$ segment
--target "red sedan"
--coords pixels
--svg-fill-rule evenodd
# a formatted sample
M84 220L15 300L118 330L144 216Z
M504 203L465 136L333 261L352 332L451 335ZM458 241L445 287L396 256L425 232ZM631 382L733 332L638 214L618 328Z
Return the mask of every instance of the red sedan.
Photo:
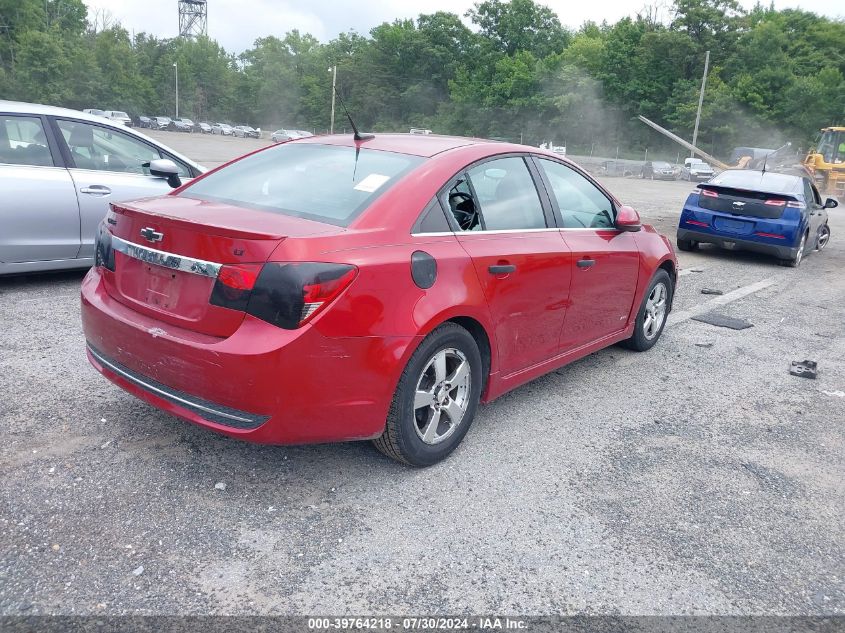
M99 231L96 263L82 284L82 315L89 359L96 369L119 386L156 407L210 429L249 441L282 444L371 439L387 455L417 467L437 463L457 447L472 423L477 406L543 374L604 347L621 342L641 352L653 346L663 330L677 279L677 261L670 243L572 162L552 153L523 146L452 137L383 134L361 141L348 136L314 137L268 147L204 175L166 196L114 205Z

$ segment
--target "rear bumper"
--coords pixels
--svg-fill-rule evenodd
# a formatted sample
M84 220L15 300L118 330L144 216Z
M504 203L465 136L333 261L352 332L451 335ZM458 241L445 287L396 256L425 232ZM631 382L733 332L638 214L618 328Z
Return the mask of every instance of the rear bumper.
M731 236L725 236L679 228L677 232L677 239L714 244L723 248L745 250L774 256L781 259L792 259L798 251L797 247L770 244Z
M82 319L90 363L108 379L135 396L164 411L214 431L249 441L274 444L287 444L366 439L380 436L405 358L419 341L417 337L352 337L337 339L325 337L309 325L294 331L283 330L247 315L239 329L227 338L212 337L173 327L134 311L111 297L106 291L96 267L83 280L81 297Z

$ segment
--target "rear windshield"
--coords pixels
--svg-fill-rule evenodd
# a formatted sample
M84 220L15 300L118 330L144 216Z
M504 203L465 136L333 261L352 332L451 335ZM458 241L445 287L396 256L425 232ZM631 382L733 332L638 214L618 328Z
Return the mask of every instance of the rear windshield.
M791 194L801 191L801 181L796 176L774 172L763 172L755 170L725 170L708 184L739 189L780 194Z
M319 221L345 227L400 177L424 160L420 157L381 151L328 145L292 143L277 146L247 157L188 186L180 195L198 199L225 203Z

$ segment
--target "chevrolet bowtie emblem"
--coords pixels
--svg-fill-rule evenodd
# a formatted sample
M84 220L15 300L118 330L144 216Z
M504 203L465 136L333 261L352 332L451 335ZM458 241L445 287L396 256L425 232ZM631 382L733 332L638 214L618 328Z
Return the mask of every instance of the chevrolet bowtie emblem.
M737 201L735 201L732 203L734 207L739 208L745 206L745 202Z
M141 229L140 233L142 237L151 242L158 242L162 241L163 237L163 233L157 232L151 227L147 227L142 229Z

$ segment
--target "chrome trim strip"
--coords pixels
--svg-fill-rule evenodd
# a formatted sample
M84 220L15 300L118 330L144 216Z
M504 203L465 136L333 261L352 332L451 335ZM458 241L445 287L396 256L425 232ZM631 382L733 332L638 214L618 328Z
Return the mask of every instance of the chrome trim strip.
M113 250L120 252L125 255L154 265L212 278L216 278L222 265L217 263L207 261L171 253L155 249L130 242L116 236L112 236L111 241Z
M574 231L620 231L615 227L562 227L558 228L526 229L494 230L471 231L451 232L440 232L412 233L411 235L417 237L440 236L456 236L479 235L512 234L522 233L541 232Z
M177 396L170 392L152 385L125 371L102 356L89 345L88 349L92 356L101 364L107 367L112 371L128 381L160 396L169 401L176 401L184 405L189 409L203 411L210 414L243 423L254 424L256 420L248 418L237 416L207 407Z

